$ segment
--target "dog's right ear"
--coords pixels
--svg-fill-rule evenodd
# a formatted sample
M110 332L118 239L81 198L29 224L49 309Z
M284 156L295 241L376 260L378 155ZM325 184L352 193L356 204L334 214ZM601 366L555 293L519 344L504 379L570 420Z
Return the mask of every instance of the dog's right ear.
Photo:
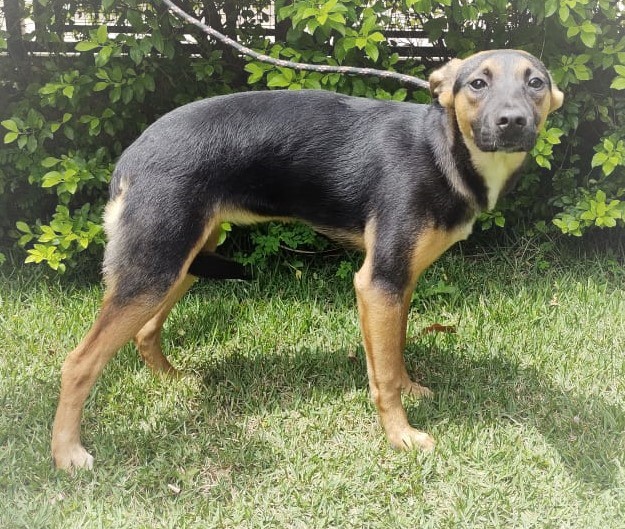
M459 59L452 59L452 60L433 72L429 77L430 91L433 97L437 98L440 104L444 107L449 108L453 108L454 98L453 89L458 71L463 61Z

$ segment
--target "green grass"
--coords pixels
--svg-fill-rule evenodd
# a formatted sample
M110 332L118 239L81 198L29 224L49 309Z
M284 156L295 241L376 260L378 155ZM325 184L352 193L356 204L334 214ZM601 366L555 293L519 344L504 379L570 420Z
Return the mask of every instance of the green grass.
M413 303L406 356L409 371L436 392L433 401L405 400L412 423L434 435L439 444L433 454L393 452L384 439L369 397L351 281L334 277L335 263L304 270L300 281L290 271L272 271L249 283L199 283L175 309L164 331L166 355L189 376L175 382L151 376L129 345L110 363L86 405L82 440L96 458L96 470L69 475L53 470L49 453L50 426L56 404L61 362L92 322L101 294L100 285L45 278L37 272L6 272L0 279L0 528L203 528L208 527L379 528L622 528L625 517L625 273L621 265L604 257L584 261L553 257L547 270L538 270L548 261L518 247L491 256L450 253L425 274ZM434 323L457 326L456 334L420 334L421 329Z

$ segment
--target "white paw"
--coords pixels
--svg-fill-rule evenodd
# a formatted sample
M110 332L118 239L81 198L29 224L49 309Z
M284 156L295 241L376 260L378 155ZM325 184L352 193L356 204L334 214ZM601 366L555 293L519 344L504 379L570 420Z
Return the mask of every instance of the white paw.
M426 451L430 451L434 449L436 443L432 437L426 433L410 427L407 428L388 436L389 441L394 448L398 450L411 450L417 448Z
M79 444L73 445L54 450L53 455L54 462L57 469L69 470L74 469L87 469L91 470L93 468L94 458Z

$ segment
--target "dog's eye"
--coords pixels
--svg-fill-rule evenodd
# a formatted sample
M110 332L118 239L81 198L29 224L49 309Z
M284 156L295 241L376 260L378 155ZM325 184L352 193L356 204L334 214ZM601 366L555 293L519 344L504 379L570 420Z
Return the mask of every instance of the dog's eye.
M477 78L469 83L471 87L475 90L482 90L484 89L488 86L485 80Z
M543 80L539 78L536 77L531 79L528 83L528 87L529 86L532 88L537 90L542 88L545 84Z

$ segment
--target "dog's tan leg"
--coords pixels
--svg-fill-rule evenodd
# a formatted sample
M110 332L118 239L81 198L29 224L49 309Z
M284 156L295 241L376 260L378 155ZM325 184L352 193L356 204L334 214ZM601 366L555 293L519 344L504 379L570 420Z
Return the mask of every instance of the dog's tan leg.
M433 392L428 388L419 384L411 379L406 369L405 362L402 356L402 380L401 385L402 393L417 397L425 397L429 398L433 397ZM403 331L401 334L402 340L401 351L405 351L406 341L406 332L412 292L414 287L412 284L410 289L404 296L402 310L403 321L401 327Z
M162 305L157 314L146 323L135 336L134 340L140 354L148 367L155 373L161 373L177 377L178 373L162 352L161 337L162 328L165 321L174 306L194 283L196 278L188 274L171 293L166 304Z
M155 373L177 376L177 371L170 363L162 351L161 334L164 322L175 305L195 282L196 278L188 274L168 295L167 303L163 304L158 313L143 326L134 338L135 343L141 356L149 368ZM220 233L219 225L215 223L215 227L210 230L202 251L211 252L215 250Z
M92 468L93 458L82 446L80 440L80 422L84 403L92 387L107 363L112 357L145 323L154 314L150 302L140 303L136 301L122 308L109 298L104 301L100 314L92 327L80 344L66 358L62 370L60 398L54 422L52 436L52 455L57 468L68 469L72 467L81 468Z
M400 293L392 292L379 281L373 280L373 267L375 238L372 229L365 234L366 257L363 266L356 275L354 281L367 361L370 389L383 427L391 445L400 449L418 447L427 450L434 448L434 441L429 435L410 426L401 399L402 392L420 396L431 396L430 390L410 380L405 365L403 354L406 341L406 328L412 290L420 274L452 244L468 235L468 229L451 232L435 229L424 229L419 236L410 260L409 279L404 291Z
M429 435L413 428L409 425L406 412L401 401L401 392L407 384L412 384L408 378L403 357L403 350L405 343L407 303L402 299L388 293L371 281L371 267L367 257L362 268L356 275L354 281L367 361L368 376L372 397L378 411L382 426L391 445L396 448L405 449L419 447L425 450L433 448L435 442Z
M80 440L80 424L84 403L91 389L107 363L120 348L138 334L148 321L165 316L189 285L188 275L180 277L163 296L143 296L124 303L117 301L115 295L106 295L99 316L83 340L67 357L62 368L61 391L52 433L52 453L57 468L92 468L93 458L82 446ZM193 256L190 256L183 269L187 268Z

